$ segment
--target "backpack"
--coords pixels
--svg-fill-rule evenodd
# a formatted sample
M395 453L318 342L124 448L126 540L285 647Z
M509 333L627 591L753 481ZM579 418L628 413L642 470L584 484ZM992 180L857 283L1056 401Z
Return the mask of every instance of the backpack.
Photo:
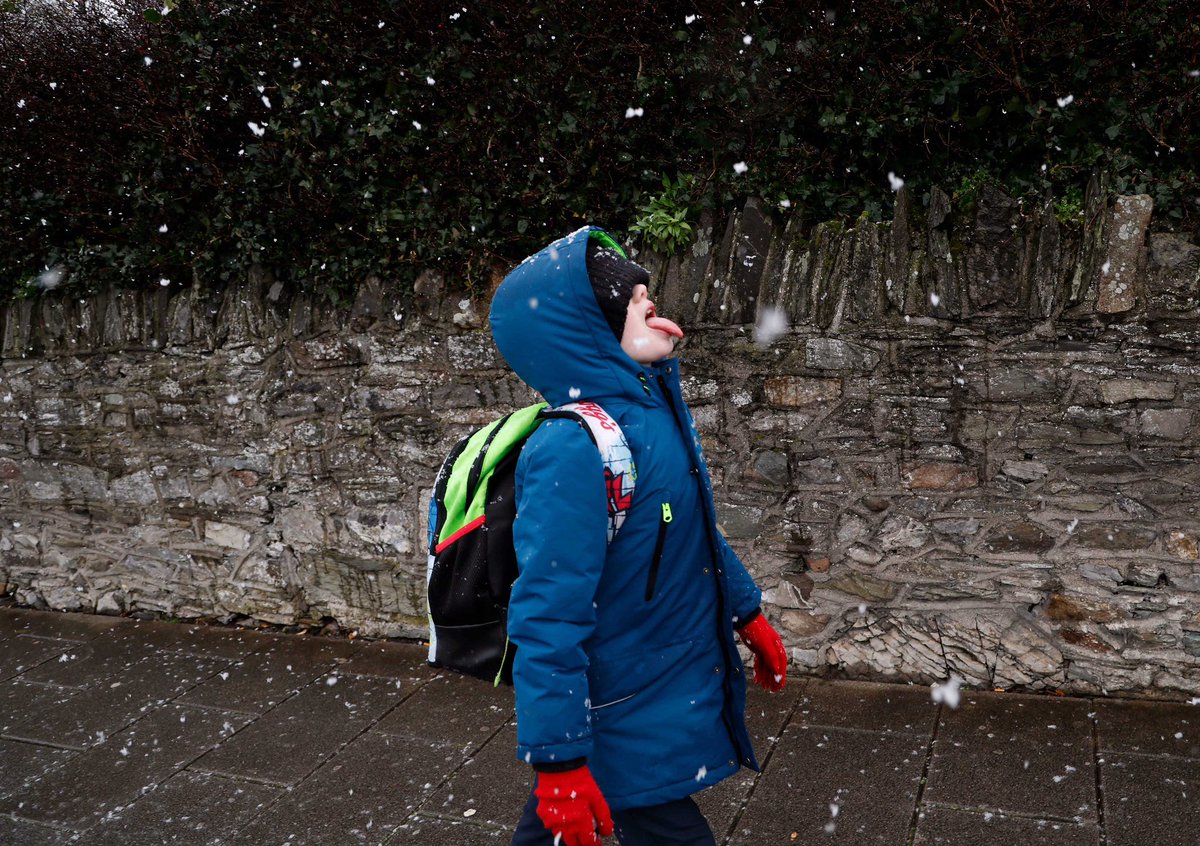
M608 541L612 542L631 505L636 473L629 446L620 427L597 403L575 402L553 409L544 402L517 410L470 434L455 446L444 461L436 478L430 513L431 526L427 576L429 620L429 664L493 682L511 684L515 647L507 637L507 614L512 585L519 573L512 531L516 514L515 469L520 452L531 433L546 419L573 419L590 435L603 459L608 512Z

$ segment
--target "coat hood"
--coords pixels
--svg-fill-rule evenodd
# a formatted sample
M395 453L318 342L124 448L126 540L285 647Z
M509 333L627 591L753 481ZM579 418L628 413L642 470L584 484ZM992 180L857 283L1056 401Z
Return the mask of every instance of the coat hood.
M595 238L614 248L617 244L602 228L585 227L558 240L523 261L503 281L494 295L490 312L491 331L499 351L516 374L554 406L576 401L602 401L606 398L620 397L641 402L649 399L641 380L643 367L624 352L597 303L588 274L586 257L589 240Z

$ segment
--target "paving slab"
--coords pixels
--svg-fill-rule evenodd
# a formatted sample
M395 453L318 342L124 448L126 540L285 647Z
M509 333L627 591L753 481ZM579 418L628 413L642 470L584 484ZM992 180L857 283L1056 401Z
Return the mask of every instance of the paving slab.
M352 655L356 648L352 643L339 640L290 637L276 637L258 651L232 662L224 669L179 697L178 701L203 706L261 714L335 669L339 662Z
M54 828L35 824L27 821L18 820L0 816L0 844L15 846L65 846L69 841L72 834Z
M30 719L45 708L63 704L80 692L76 689L26 683L20 678L0 683L0 735L4 734L17 725Z
M204 756L190 768L195 770L262 781L283 786L295 785L404 698L394 680L331 674L319 679L256 720L247 728Z
M0 650L0 681L19 676L44 663L54 659L73 645L65 641L20 635L6 640Z
M1200 707L1190 704L1124 700L1098 700L1094 703L1100 751L1129 752L1151 754L1166 754L1200 758Z
M427 816L418 814L411 818L396 830L390 839L386 842L387 846L398 846L412 844L423 846L508 846L512 837L511 830L477 824L469 820L453 821L438 817ZM604 846L613 842L610 838Z
M389 837L463 760L457 748L450 745L368 731L353 741L296 788L284 793L279 800L222 846L261 846L266 843L322 844L349 843L381 843Z
M926 756L927 738L897 733L888 734L849 729L793 725L789 725L755 787L744 812L727 842L747 846L775 843L883 844L899 846L906 843ZM837 804L837 817L833 816L830 805Z
M203 658L177 653L159 652L150 657L137 660L97 686L81 690L76 695L44 705L5 733L10 737L78 749L94 745L222 669L228 663L224 660Z
M1108 846L1194 846L1200 838L1200 759L1104 753L1101 766L1101 784Z
M428 666L428 646L410 642L388 641L367 641L341 667L341 672L409 680L427 681L434 678L447 675L447 671Z
M484 747L463 762L461 768L421 808L421 812L456 819L471 816L475 822L489 823L513 830L519 820L533 785L532 769L516 758L516 726L510 723L502 728Z
M240 728L245 719L231 714L168 704L105 742L57 766L0 801L0 814L11 814L19 818L69 827L78 830L89 828L107 813L119 810Z
M217 776L181 771L130 804L106 816L84 834L80 842L86 846L155 846L208 846L236 833L256 814L276 799L283 789L245 782L234 783Z
M932 702L929 687L849 681L833 682L813 679L805 688L795 718L800 725L851 728L889 733L894 732L924 735L930 735L938 714L937 705Z
M380 732L419 737L449 742L458 745L469 753L475 752L503 725L514 715L513 689L507 687L495 688L483 681L457 676L441 675L423 684L398 708L381 721L377 728Z
M999 844L1020 844L1024 846L1101 846L1100 830L1097 825L1009 816L992 812L973 812L953 809L933 808L923 812L919 820L913 846L995 846Z
M109 679L119 675L139 662L169 654L148 643L134 639L117 639L105 636L100 636L88 642L68 642L57 657L23 673L21 680L74 688L97 687L105 685Z
M0 608L0 634L18 635L24 633L35 633L39 636L74 641L86 641L120 626L131 624L132 620L121 617L13 608Z
M964 694L959 709L943 708L924 797L928 803L1090 823L1097 819L1092 724L1089 716L1091 704L1086 700L1001 694L975 694Z
M745 713L747 725L760 766L766 765L808 683L805 679L789 680L783 692L769 693L752 683L748 690ZM747 769L741 769L734 775L717 784L698 793L693 797L703 812L720 843L744 805L759 775Z
M128 625L114 629L109 635L115 639L131 639L160 649L210 657L233 659L241 658L269 644L272 634L250 630L215 625L175 623L156 621L133 621Z
M7 740L0 740L0 796L9 795L17 791L27 782L43 774L78 753L66 750Z

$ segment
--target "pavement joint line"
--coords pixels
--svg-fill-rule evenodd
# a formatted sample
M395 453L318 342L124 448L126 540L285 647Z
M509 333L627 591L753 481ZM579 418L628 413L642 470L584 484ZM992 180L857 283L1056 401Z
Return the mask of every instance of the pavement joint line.
M934 809L955 811L975 814L990 813L996 816L1002 816L1008 818L1068 824L1082 827L1091 824L1098 824L1096 819L1081 817L1065 817L1053 814L1042 814L1025 811L1005 809L997 806L967 805L962 804L936 801L926 802L927 807Z
M72 645L78 645L90 642L93 638L83 639L69 638L51 635L41 635L22 632L16 634L16 638L24 638L28 640L51 641L64 644L64 648L68 648Z
M927 785L939 729L945 705L939 702L936 706L937 707L927 745L925 758L914 801L913 812L911 817L905 842L909 846L913 846L921 818L924 799L924 793Z
M8 733L1 733L0 739L22 743L28 745L37 746L76 752L83 752L100 744L95 744L88 746L74 746L38 739L24 737Z
M1094 699L1090 701L1092 706L1088 715L1091 726L1095 795L1097 822L1099 830L1099 846L1107 846L1107 831L1104 807L1104 794L1102 781L1101 756L1102 752L1100 747L1098 709L1097 704Z
M397 825L401 826L406 824L415 816L422 813L425 806L440 790L451 782L465 767L471 761L478 755L480 751L490 743L511 724L515 723L516 716L515 713L507 718L491 735L469 754L464 754L462 761L448 774L439 782L431 787L426 796L414 810ZM433 816L437 812L428 812L428 816Z
M8 819L35 827L58 833L71 834L77 833L79 830L70 827L65 825L61 825L50 822L23 817L14 812L0 816Z
M1096 751L1101 755L1118 755L1138 758L1171 761L1196 761L1200 759L1192 755L1179 754L1171 752L1147 752L1107 748L1100 748ZM1105 763L1104 759L1098 759L1098 763Z
M770 744L761 764L759 772L755 773L750 786L742 800L721 841L721 845L727 844L733 836L761 778L768 768L776 750L800 705L808 686L809 680L805 680L800 690L796 691L792 705L777 732L774 742Z

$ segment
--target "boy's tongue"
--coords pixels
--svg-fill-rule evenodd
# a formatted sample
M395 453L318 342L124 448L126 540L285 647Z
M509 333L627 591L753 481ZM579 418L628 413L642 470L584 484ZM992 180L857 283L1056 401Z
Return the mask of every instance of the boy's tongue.
M684 334L680 327L672 321L662 317L655 316L646 319L646 325L650 328L664 333L670 336L678 338L682 338Z

